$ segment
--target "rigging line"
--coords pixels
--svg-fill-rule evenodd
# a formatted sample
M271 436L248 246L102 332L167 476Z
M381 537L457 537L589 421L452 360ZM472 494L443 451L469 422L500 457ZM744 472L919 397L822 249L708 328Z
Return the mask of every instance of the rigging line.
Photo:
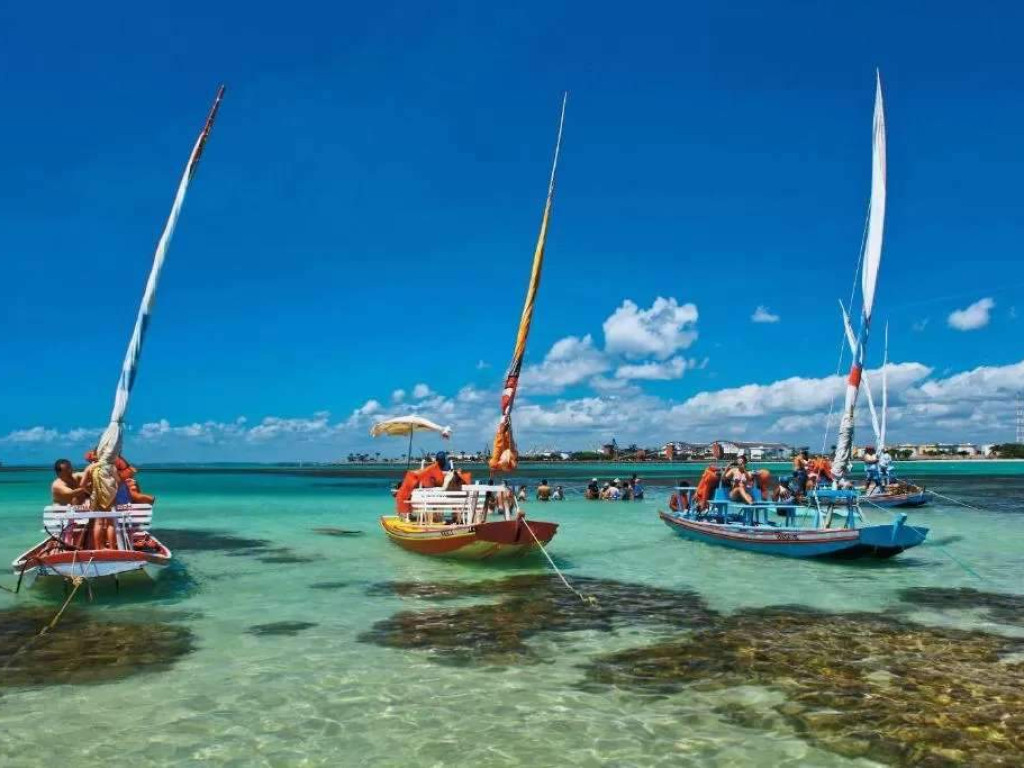
M866 241L870 219L870 201L864 223L858 261L853 278L848 305L850 313L852 312L858 279L861 273L863 265ZM829 411L823 436L821 453L825 454L828 438L831 427L836 396L834 392L830 400ZM840 348L835 377L841 374L846 342L845 329L841 336Z
M582 592L573 587L555 563L525 518L522 521L545 557L566 588L579 597L584 604L593 605L597 605L597 599L593 595L589 596L585 596Z
M978 507L940 493L932 489L930 492L937 496L946 500L973 510L986 513L992 512L989 510Z

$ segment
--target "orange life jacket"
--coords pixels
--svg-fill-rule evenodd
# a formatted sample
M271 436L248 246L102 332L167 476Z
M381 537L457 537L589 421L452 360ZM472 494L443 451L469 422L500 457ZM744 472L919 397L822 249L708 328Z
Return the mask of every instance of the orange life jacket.
M719 482L719 471L717 467L712 466L708 466L704 471L698 483L695 497L698 504L701 507L705 506L712 496L715 488Z

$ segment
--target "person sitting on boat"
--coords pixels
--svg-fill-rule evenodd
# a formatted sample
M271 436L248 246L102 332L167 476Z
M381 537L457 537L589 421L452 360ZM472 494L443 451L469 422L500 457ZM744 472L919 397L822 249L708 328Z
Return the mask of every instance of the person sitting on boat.
M74 472L70 461L66 459L59 459L54 463L55 479L51 485L51 497L54 504L63 505L78 505L87 498L89 494L87 490L81 487L82 474Z
M546 479L542 479L536 490L536 500L546 502L550 500L552 491Z
M555 487L550 499L559 501L564 500L564 491L562 486L560 485Z
M724 475L724 482L728 485L733 484L737 477L747 481L748 472L745 454L740 453L734 461L727 466Z
M584 493L584 498L588 500L598 500L601 496L601 492L597 478L592 478L589 484L588 484Z
M691 487L688 481L684 479L680 479L674 490L675 492L670 496L668 504L671 511L676 512L688 511L690 505L692 494L695 489Z
M745 459L742 464L731 468L733 470L731 474L727 472L726 478L731 480L731 488L729 496L731 500L751 504L753 503L753 497L750 491L751 479L749 474L746 470Z
M790 487L791 479L784 477L780 477L778 486L775 489L771 496L772 500L778 503L789 504L793 502L794 498L794 493Z
M753 479L760 494L760 501L769 501L772 478L771 472L767 469L763 468L754 472Z
M863 489L863 494L870 494L873 490L877 490L880 486L879 457L874 446L867 446L864 451L863 459L865 474L865 481Z

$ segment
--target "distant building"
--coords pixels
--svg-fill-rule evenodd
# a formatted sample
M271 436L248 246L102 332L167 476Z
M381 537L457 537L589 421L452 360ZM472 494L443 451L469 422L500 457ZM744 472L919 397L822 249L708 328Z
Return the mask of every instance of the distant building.
M742 454L752 461L770 461L787 460L793 456L793 446L780 443L727 441L718 441L725 458L734 458Z

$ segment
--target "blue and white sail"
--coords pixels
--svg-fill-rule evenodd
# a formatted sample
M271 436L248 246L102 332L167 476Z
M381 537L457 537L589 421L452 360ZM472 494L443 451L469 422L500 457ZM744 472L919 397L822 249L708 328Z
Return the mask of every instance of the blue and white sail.
M97 473L93 481L102 486L96 489L101 500L112 499L118 483L114 462L121 452L124 419L128 408L129 397L135 381L142 349L154 305L157 286L169 246L177 224L189 184L194 175L217 114L224 92L224 86L220 86L204 126L194 146L182 177L165 227L156 247L153 262L118 381L109 425L101 437L96 451Z
M861 280L862 310L853 359L848 377L844 408L838 434L833 470L837 481L849 475L852 464L855 410L863 374L865 350L869 333L882 250L886 201L886 141L884 111L880 77L876 76L876 93L873 123L873 152L871 198L867 233L864 246Z

